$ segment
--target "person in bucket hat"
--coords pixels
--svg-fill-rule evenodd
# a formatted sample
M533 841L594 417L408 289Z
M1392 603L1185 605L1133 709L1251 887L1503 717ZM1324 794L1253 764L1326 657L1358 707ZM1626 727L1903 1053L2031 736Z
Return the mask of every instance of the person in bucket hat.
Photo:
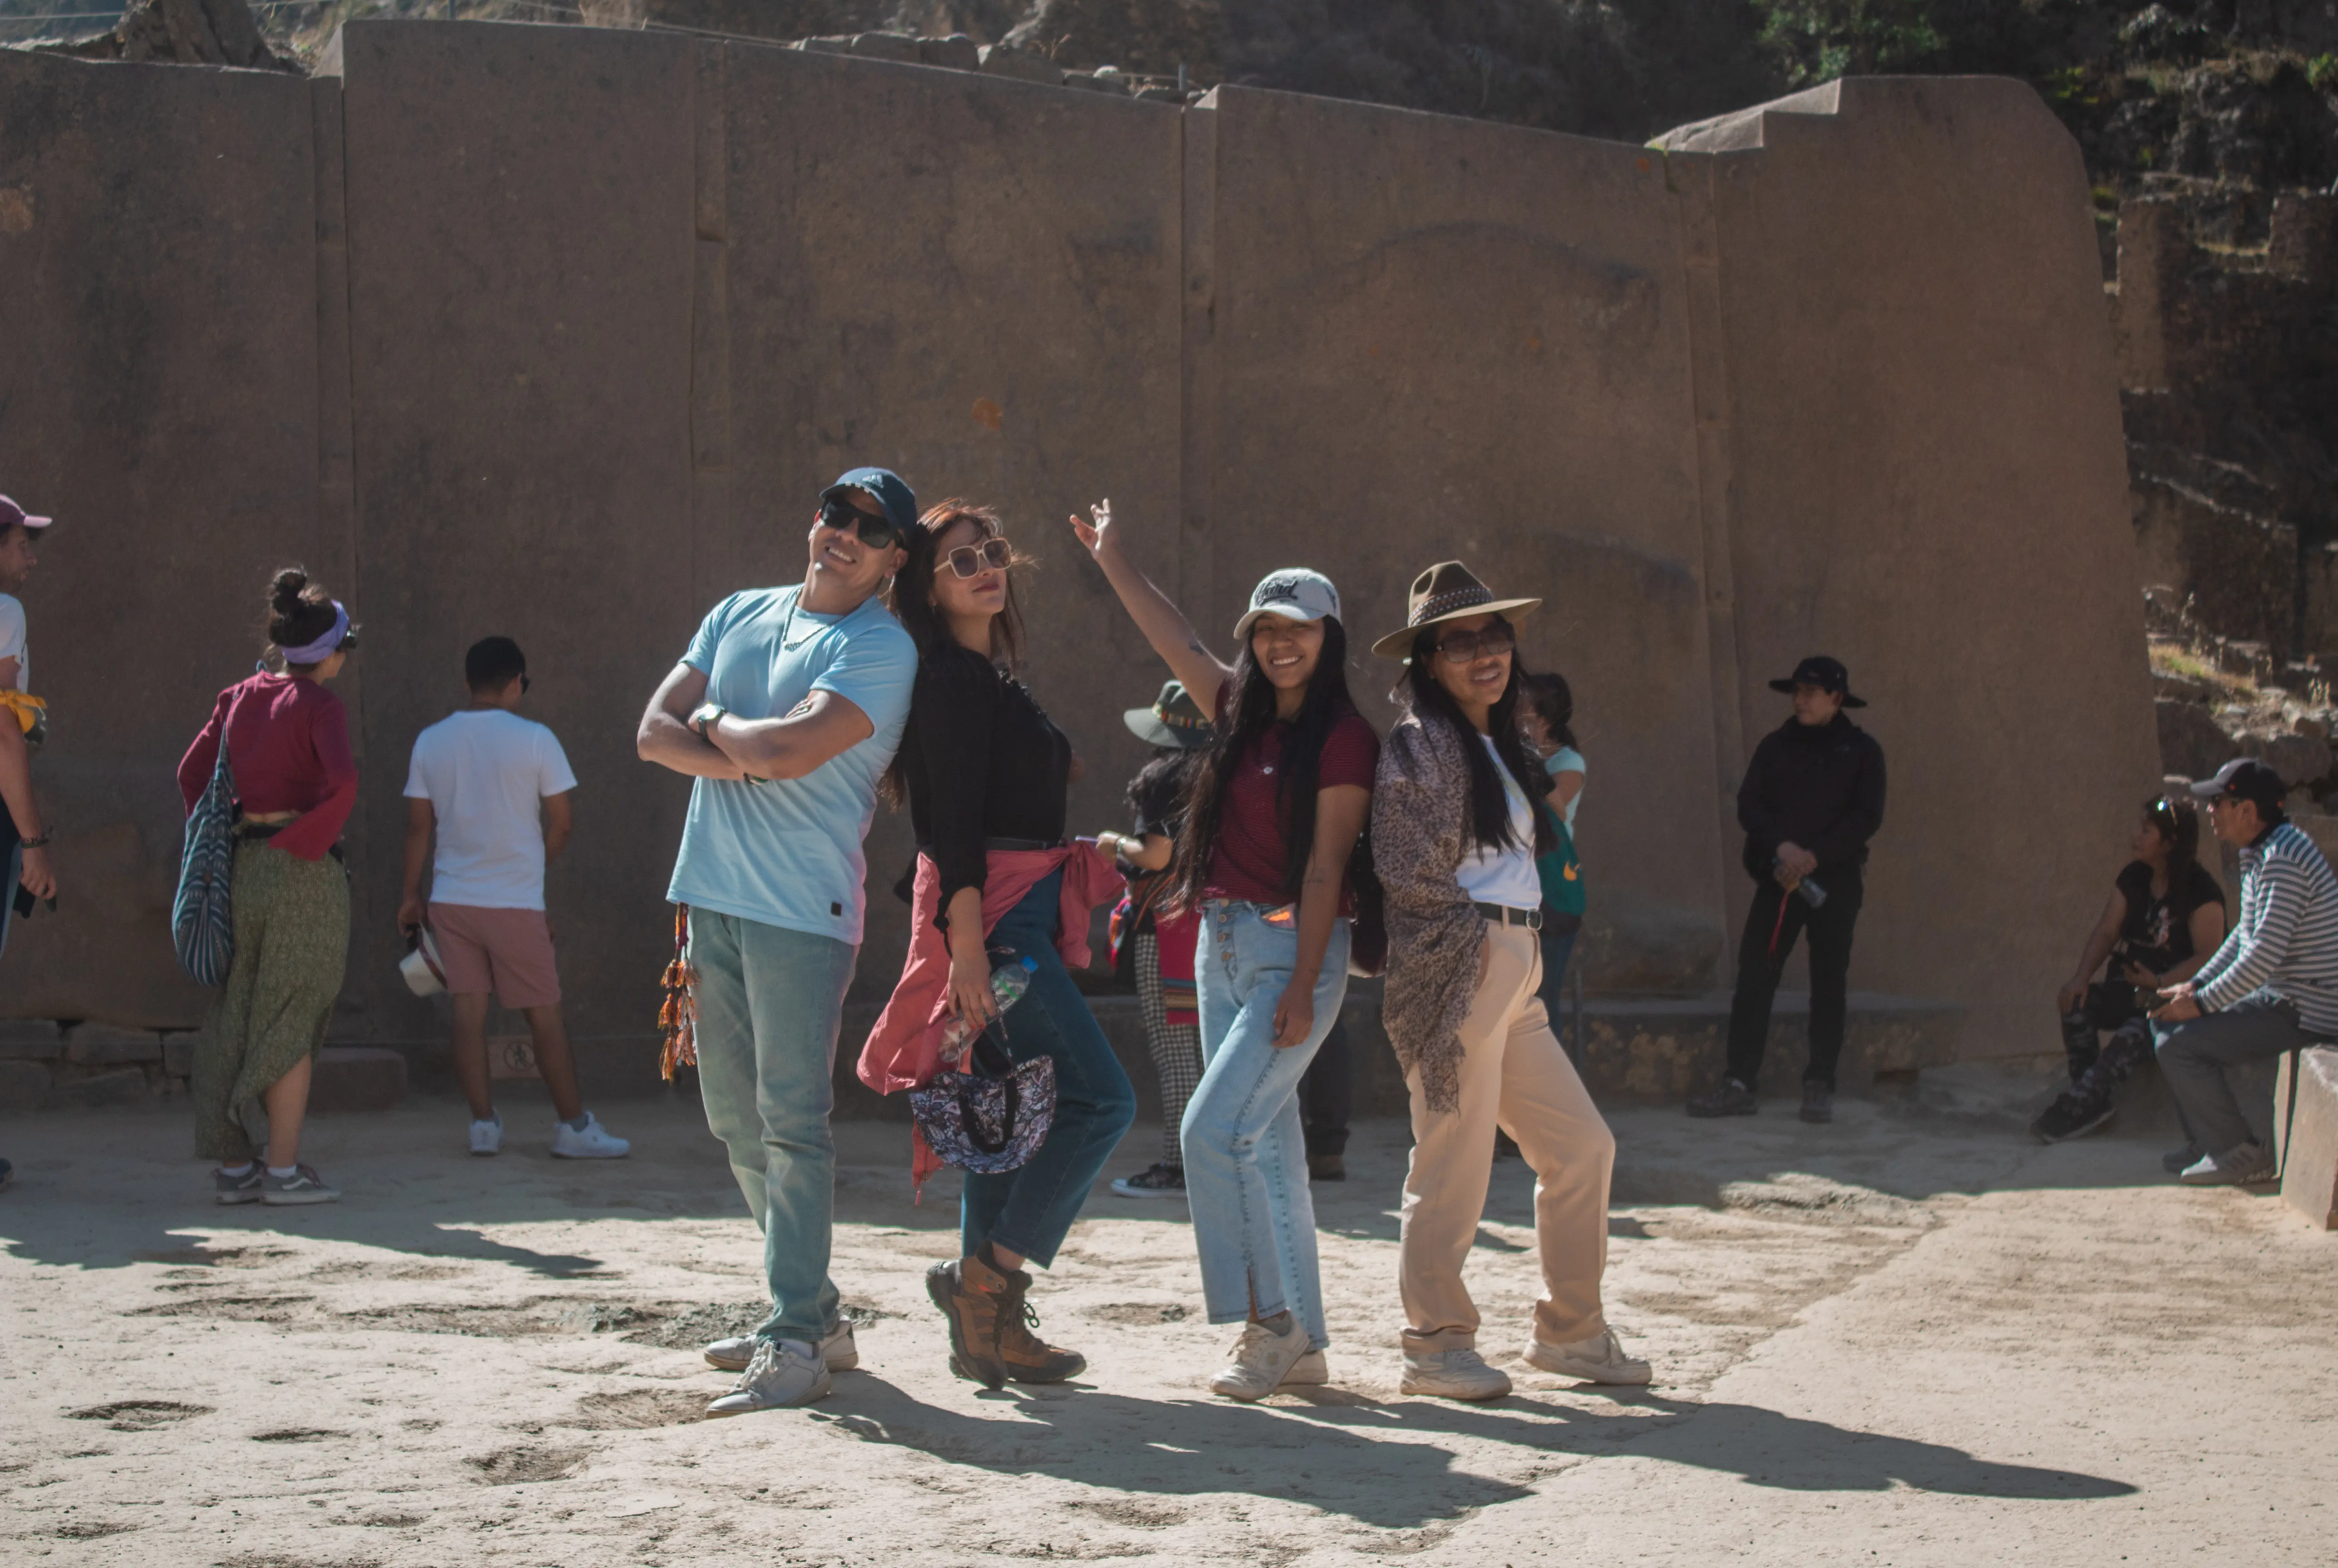
M1236 626L1237 650L1231 662L1212 653L1183 613L1127 557L1108 501L1071 524L1153 649L1213 716L1218 732L1190 792L1194 808L1171 868L1174 899L1200 909L1199 1011L1206 1066L1181 1124L1186 1190L1210 1322L1244 1324L1229 1360L1206 1385L1220 1396L1255 1402L1287 1382L1325 1383L1328 1335L1298 1093L1302 1078L1335 1024L1347 990L1353 899L1346 872L1368 814L1378 738L1348 693L1340 595L1328 576L1302 566L1275 570L1262 577Z
M1508 1129L1537 1177L1536 1241L1545 1289L1534 1308L1523 1357L1538 1369L1608 1384L1645 1384L1650 1365L1626 1353L1605 1316L1602 1296L1614 1138L1555 1034L1537 991L1544 895L1537 858L1557 848L1557 831L1538 808L1554 789L1522 726L1526 681L1513 623L1541 601L1498 596L1459 561L1427 569L1410 585L1406 627L1376 641L1375 652L1407 663L1396 697L1405 712L1386 742L1377 772L1371 836L1390 938L1382 1018L1407 1083L1414 1142L1405 1180L1400 1251L1403 1393L1467 1400L1498 1398L1511 1390L1509 1375L1486 1362L1476 1346L1482 1320L1462 1277L1482 1215L1499 1129Z
M1164 909L1175 840L1183 826L1184 793L1197 761L1214 740L1214 728L1179 680L1166 681L1153 706L1124 711L1128 730L1154 749L1153 756L1129 782L1125 797L1134 817L1133 830L1098 832L1098 848L1114 857L1129 887L1112 916L1110 929L1115 970L1125 959L1139 995L1146 1044L1159 1080L1164 1119L1162 1156L1143 1171L1114 1180L1110 1190L1121 1198L1184 1198L1184 1181L1180 1122L1202 1073L1194 961L1200 925L1197 911Z
M1688 1102L1687 1112L1695 1118L1753 1114L1759 1109L1755 1091L1775 993L1794 943L1806 926L1810 934L1810 1054L1804 1075L1801 1118L1813 1123L1831 1122L1835 1073L1846 1029L1847 976L1855 925L1862 904L1868 844L1883 821L1886 779L1882 748L1842 712L1866 704L1852 693L1845 666L1832 657L1813 654L1770 687L1793 698L1793 715L1758 744L1738 794L1738 818L1746 836L1742 863L1757 885L1741 942L1724 1079L1713 1090Z

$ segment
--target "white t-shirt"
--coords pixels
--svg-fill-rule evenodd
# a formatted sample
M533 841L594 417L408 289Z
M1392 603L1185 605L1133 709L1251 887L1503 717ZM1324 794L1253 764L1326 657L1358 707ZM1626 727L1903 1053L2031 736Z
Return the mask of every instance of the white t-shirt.
M1528 798L1501 761L1490 737L1480 736L1500 780L1508 807L1514 846L1507 850L1494 851L1479 847L1464 857L1456 872L1459 884L1473 901L1526 910L1539 909L1544 899L1534 856L1534 823Z
M16 690L29 692L26 635L26 619L21 602L12 595L0 593L0 659L15 658L18 665L15 684Z
M414 744L405 797L430 800L437 821L432 901L477 907L543 910L545 855L538 800L573 789L577 783L559 743L549 728L501 710L466 710L424 730Z
M1588 774L1586 763L1580 752L1571 747L1561 747L1546 759L1544 765L1547 772L1554 776L1562 772L1572 771ZM1579 788L1574 798L1568 801L1561 814L1566 826L1572 831L1584 790Z

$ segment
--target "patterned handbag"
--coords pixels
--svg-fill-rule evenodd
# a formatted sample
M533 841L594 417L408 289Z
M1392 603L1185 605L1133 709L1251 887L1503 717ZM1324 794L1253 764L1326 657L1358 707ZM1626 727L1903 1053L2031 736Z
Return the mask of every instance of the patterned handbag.
M226 742L227 724L221 721L219 755L211 781L187 818L181 873L171 920L177 956L184 970L200 985L217 987L226 984L233 956L231 888L234 851L234 790Z
M986 1034L976 1039L970 1063L977 1072L943 1071L909 1094L913 1117L929 1149L943 1161L976 1173L997 1174L1019 1169L1036 1155L1049 1132L1056 1103L1055 1063L1044 1055L1014 1066ZM995 1069L986 1058L994 1058L1000 1065Z

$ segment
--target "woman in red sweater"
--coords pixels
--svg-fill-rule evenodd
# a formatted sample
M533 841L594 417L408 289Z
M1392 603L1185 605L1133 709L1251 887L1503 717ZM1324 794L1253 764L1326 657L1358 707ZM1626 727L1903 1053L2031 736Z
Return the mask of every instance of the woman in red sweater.
M233 959L224 992L210 1011L199 1039L192 1078L198 1153L221 1161L213 1180L219 1203L304 1204L334 1201L340 1196L297 1156L314 1058L344 975L349 926L349 886L337 841L356 799L357 781L344 705L323 687L341 671L357 641L346 610L297 568L277 573L270 587L268 632L283 672L267 668L225 691L177 770L180 789L191 812L213 775L223 738L239 813L232 877ZM265 1168L255 1160L257 1136L266 1142Z

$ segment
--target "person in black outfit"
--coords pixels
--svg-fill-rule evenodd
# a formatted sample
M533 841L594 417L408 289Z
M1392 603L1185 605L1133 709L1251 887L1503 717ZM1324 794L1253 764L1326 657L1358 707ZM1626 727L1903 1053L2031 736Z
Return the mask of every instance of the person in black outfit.
M2114 1115L2113 1096L2137 1064L2154 1054L2146 1008L2158 1004L2157 992L2191 979L2224 940L2227 924L2224 890L2197 860L2198 819L2189 801L2161 797L2146 802L2130 844L2136 858L2119 873L2101 917L2087 941L2078 965L2057 995L2071 1084L2031 1123L2030 1133L2048 1144L2086 1135L2105 1126Z
M1037 1338L1027 1265L1049 1268L1104 1165L1135 1119L1135 1091L1060 956L1064 927L1083 895L1067 862L1094 851L1066 839L1066 813L1074 749L1017 675L1023 644L1009 570L1021 564L993 511L954 499L928 511L908 542L908 557L895 579L894 607L920 655L905 736L888 779L889 796L907 799L920 855L912 920L938 926L948 951L948 1008L1017 1065L1041 1055L1052 1058L1056 1093L1052 1122L1036 1154L1017 1170L963 1177L960 1258L928 1270L928 1291L949 1323L952 1373L987 1385L1062 1382L1086 1369L1085 1357ZM1008 1021L1001 1022L993 969L1023 967L1029 980ZM900 988L916 984L915 945Z
M1777 987L1796 939L1807 926L1811 941L1810 1060L1804 1074L1801 1119L1816 1123L1831 1121L1835 1070L1845 1034L1847 975L1870 839L1881 825L1885 797L1885 762L1880 745L1842 714L1865 703L1849 692L1846 668L1830 657L1804 658L1793 675L1769 683L1793 699L1794 716L1758 744L1738 794L1738 816L1746 835L1743 864L1757 884L1741 946L1729 1030L1726 1074L1717 1088L1687 1102L1689 1115L1700 1117L1752 1114L1759 1108L1754 1091Z

